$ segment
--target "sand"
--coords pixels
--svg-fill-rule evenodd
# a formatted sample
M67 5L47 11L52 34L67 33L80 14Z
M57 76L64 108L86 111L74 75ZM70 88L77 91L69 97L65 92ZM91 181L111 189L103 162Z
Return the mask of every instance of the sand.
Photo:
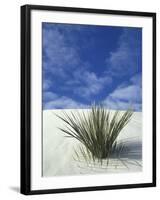
M84 161L83 157L79 160L75 157L74 150L79 144L76 139L65 137L66 135L57 128L64 127L64 123L54 114L62 115L62 110L44 110L43 113L43 166L42 164L43 172L42 176L47 177L54 176L75 175L86 174L109 173L128 173L137 172L142 170L142 112L135 112L129 124L123 129L118 138L118 141L123 141L127 145L130 150L130 155L125 156L121 159L110 159L108 166L105 159L102 165L97 162L93 163L92 161L88 163ZM66 112L70 113L71 110L67 109Z

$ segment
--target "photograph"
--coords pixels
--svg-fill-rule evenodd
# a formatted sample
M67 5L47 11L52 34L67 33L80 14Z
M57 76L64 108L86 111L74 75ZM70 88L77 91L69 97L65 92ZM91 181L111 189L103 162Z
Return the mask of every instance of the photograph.
M42 175L45 177L55 176L76 175L106 173L129 173L143 171L142 148L142 143L143 139L142 130L142 119L143 115L142 106L142 28L132 27L106 26L71 24L49 23L43 22L42 25L42 45L43 93L43 166Z
M23 5L21 9L21 194L40 194L87 191L149 187L155 187L156 183L156 85L156 13L131 11L82 8L35 5Z

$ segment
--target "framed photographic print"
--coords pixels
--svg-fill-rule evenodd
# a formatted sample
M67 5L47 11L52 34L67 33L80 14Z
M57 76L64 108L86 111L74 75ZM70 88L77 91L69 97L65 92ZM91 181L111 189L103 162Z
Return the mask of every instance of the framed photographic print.
M144 187L151 187L156 186L156 14L145 12L121 11L80 8L27 5L23 5L21 9L21 194L35 194L86 191Z

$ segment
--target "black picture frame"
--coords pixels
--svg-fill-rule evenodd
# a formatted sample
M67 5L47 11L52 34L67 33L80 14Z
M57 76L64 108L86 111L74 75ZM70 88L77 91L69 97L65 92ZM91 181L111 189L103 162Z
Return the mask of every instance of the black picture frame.
M131 11L111 10L95 9L83 8L61 7L52 6L36 5L25 5L21 7L21 148L21 169L20 192L25 195L44 194L54 193L75 192L87 191L100 190L123 189L131 188L150 187L156 187L156 13ZM152 183L144 183L119 185L99 186L71 188L49 189L35 190L31 190L31 125L32 127L31 120L31 67L31 20L31 10L60 11L69 12L73 12L99 14L123 15L128 16L137 16L148 17L152 18L153 25L152 30L152 49L153 47L152 56L153 60L152 65L153 72L152 76L153 80L153 93L152 99L153 103L152 107L153 121L153 129L152 136L153 140L152 147L153 145L152 154Z

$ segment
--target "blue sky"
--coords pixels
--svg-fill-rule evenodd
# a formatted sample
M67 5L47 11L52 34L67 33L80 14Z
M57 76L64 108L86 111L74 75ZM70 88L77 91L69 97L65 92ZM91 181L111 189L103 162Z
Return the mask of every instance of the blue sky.
M79 108L86 108L94 102L103 104L104 105L111 109L118 109L125 110L132 104L137 112L142 110L142 86L141 82L142 76L142 29L140 28L119 27L107 26L59 24L51 23L42 23L42 51L43 85L43 109L56 109Z

